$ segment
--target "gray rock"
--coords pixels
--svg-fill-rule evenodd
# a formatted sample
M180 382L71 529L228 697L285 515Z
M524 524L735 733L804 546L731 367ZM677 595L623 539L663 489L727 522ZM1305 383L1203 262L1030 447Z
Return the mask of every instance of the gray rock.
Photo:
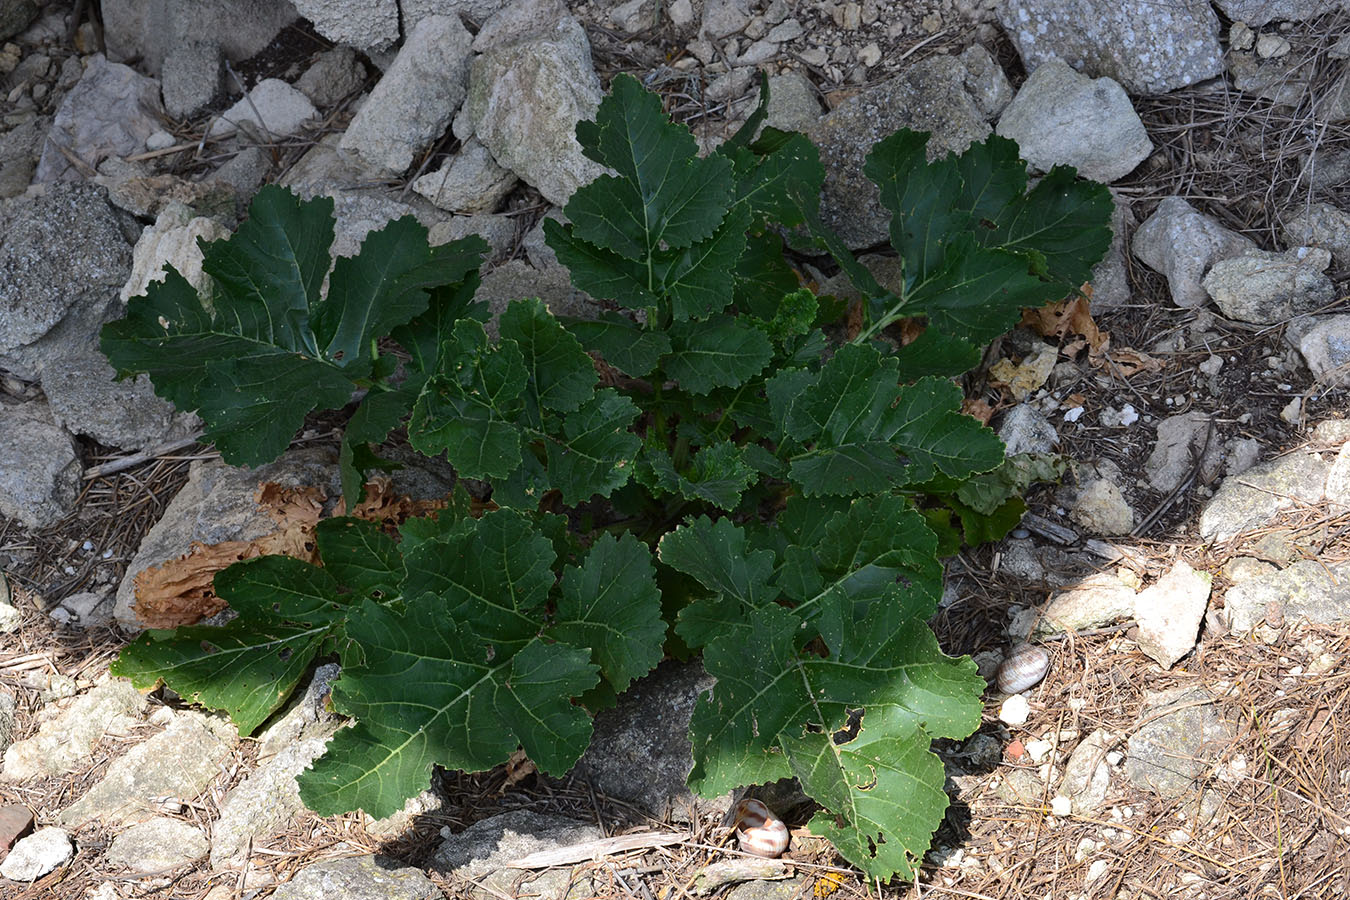
M457 15L478 24L482 24L513 0L400 0L399 4L403 18L405 32L411 30L421 19L431 15Z
M198 828L183 820L164 817L156 817L128 828L114 836L104 858L106 864L140 873L162 872L186 865L206 855L208 848L207 838Z
M91 175L101 161L110 156L127 156L145 150L147 137L161 129L159 87L155 81L124 65L109 62L101 55L94 55L78 84L63 98L35 172L35 181L80 180ZM77 167L61 149L83 162Z
M998 120L997 134L1017 141L1021 155L1035 170L1046 171L1059 164L1073 165L1083 177L1109 184L1134 170L1153 150L1143 124L1120 85L1107 77L1093 79L1054 59L1040 66L1031 75Z
M226 137L239 131L266 143L297 134L318 117L318 111L304 94L280 79L270 78L261 81L247 94L212 122L208 135L214 138Z
M1285 568L1245 579L1231 586L1225 594L1224 606L1228 627L1238 634L1246 634L1265 620L1273 609L1287 620L1302 619L1321 624L1339 623L1350 620L1350 567L1344 564L1329 567L1319 560L1298 560Z
M1350 441L1341 447L1328 472L1325 488L1325 497L1333 512L1339 514L1350 510Z
M202 0L188 4L155 0L102 0L100 6L109 55L115 62L139 58L140 63L151 75L158 75L167 54L183 40L208 35L218 40L227 58L235 63L252 57L264 49L280 31L297 18L295 8L286 0Z
M1059 442L1058 435L1053 426L1038 409L1031 405L1023 403L1013 407L1006 412L997 434L1005 445L1007 457L1024 453L1051 453Z
M66 774L76 771L87 763L94 745L106 734L126 734L137 721L146 705L145 699L127 680L105 679L76 700L56 717L43 723L37 734L9 746L5 752L3 770L0 774L6 781L19 781L31 778Z
M1110 788L1111 767L1106 757L1111 748L1120 741L1105 730L1098 729L1089 734L1074 749L1064 767L1064 774L1059 787L1059 793L1073 801L1073 812L1080 814L1090 813L1100 809Z
M1069 514L1072 519L1093 533L1104 535L1127 535L1133 530L1135 521L1133 510L1126 501L1119 487L1111 481L1103 478L1092 481L1082 490Z
M139 166L111 159L104 162L93 182L107 188L109 203L138 217L154 219L170 204L175 203L185 206L199 215L235 219L236 197L231 190L214 181L193 182L171 174L149 175Z
M161 75L161 86L164 108L170 115L180 118L190 118L213 104L221 91L223 52L218 42L213 37L186 40L173 47L164 60Z
M959 57L966 70L965 86L976 105L988 120L996 119L1014 98L1014 91L1006 74L990 52L976 43L963 51Z
M383 856L367 855L314 863L301 870L271 895L276 900L383 900L441 900L443 893L418 869L401 865L396 861Z
M1196 210L1180 197L1168 197L1160 201L1154 213L1145 220L1136 232L1132 244L1132 252L1137 259L1166 277L1174 304L1183 308L1199 307L1208 301L1209 296L1200 281L1217 261L1240 255L1245 251L1257 249L1252 241L1225 228L1212 218Z
M1244 22L1252 26L1261 26L1273 21L1303 21L1333 11L1350 9L1350 5L1343 0L1216 0L1216 4L1230 20Z
M692 750L688 735L689 722L699 696L716 682L697 664L664 664L637 682L620 698L618 706L596 715L592 742L574 770L578 776L588 780L597 791L632 803L660 817L672 809L685 814L692 797L685 783L693 764Z
M194 217L191 210L183 204L171 201L160 211L154 224L144 229L134 248L131 272L118 296L123 304L132 297L144 294L152 281L163 281L167 267L171 266L198 290L206 289L209 280L202 270L203 257L198 240L211 241L228 237L229 231L216 221L203 217Z
M15 721L16 701L14 696L9 690L0 690L0 752L6 750L11 744L14 731Z
M111 622L113 598L111 592L80 592L66 597L60 601L60 607L66 611L75 623L84 628L91 628L105 626Z
M1218 433L1209 431L1210 416L1202 412L1193 411L1169 417L1158 424L1157 441L1145 464L1145 473L1151 488L1166 494L1176 489L1195 467L1197 460L1201 462L1199 475L1205 480L1216 475L1221 457L1221 447ZM1202 453L1206 459L1199 460Z
M461 832L445 839L432 858L430 867L454 877L471 881L470 900L484 900L499 896L533 896L545 900L574 900L594 894L590 877L579 870L555 869L541 872L506 868L510 863L534 852L557 849L600 838L603 834L596 826L553 815L517 810L480 821Z
M1035 70L1051 59L1058 59L1085 73L1113 78L1133 94L1167 93L1223 73L1223 52L1219 42L1219 23L1207 0L1178 0L1161 7L1114 3L1104 0L1005 0L997 9L998 18L1019 52L1028 70Z
M1261 454L1261 446L1259 442L1250 438L1234 438L1225 445L1225 475L1232 476L1245 472L1258 462Z
M349 45L362 50L380 51L388 48L400 38L398 0L361 0L357 3L350 0L293 0L300 15L312 22L318 32L335 43Z
M0 597L0 634L12 634L20 628L22 623L22 615L17 608L10 603L8 597L8 589L7 584L4 591L5 596Z
M520 37L491 44L472 63L469 91L462 114L455 121L454 132L462 141L474 134L500 164L540 191L550 202L562 207L577 188L602 174L603 167L583 155L574 135L577 121L593 119L603 94L593 67L589 42L580 23L568 14L541 28L522 23L514 29ZM503 33L531 9L528 4L507 7L493 18L475 40L476 50L489 28Z
M429 229L449 219L449 215L416 196L408 196L405 202L379 192L341 191L329 187L321 192L334 198L335 236L331 251L333 256L353 256L358 253L362 242L370 232L384 228L390 221L409 215L414 216L421 224Z
M1314 246L1328 249L1339 267L1350 267L1350 214L1326 202L1312 202L1285 211L1285 219L1281 229L1286 244L1290 246Z
M1177 798L1193 790L1210 766L1223 752L1236 733L1234 722L1222 715L1207 688L1197 686L1146 694L1141 708L1137 728L1127 743L1126 775L1137 787L1152 791L1167 799Z
M1251 249L1241 256L1216 262L1202 281L1203 286L1227 317L1257 324L1278 324L1294 316L1311 312L1330 303L1337 295L1335 286L1323 272L1330 264L1330 250L1301 247L1281 253Z
M438 139L465 98L472 38L456 16L430 16L420 21L405 41L397 57L350 124L340 143L341 150L357 154L365 163L383 174L394 175L408 169L416 156Z
M1135 598L1136 618L1139 626L1138 641L1143 652L1167 669L1193 649L1209 600L1212 577L1207 573L1197 572L1181 560L1165 573L1156 583L1140 592Z
M515 244L516 232L516 220L509 216L483 213L469 216L455 216L432 227L428 234L428 242L433 246L449 243L471 235L481 236L491 247L487 262L499 261L509 255Z
M654 27L659 21L661 5L657 0L628 0L613 7L609 14L610 22L627 34L633 35Z
M134 576L143 570L187 553L193 540L210 545L231 540L250 540L275 531L278 524L253 500L260 483L274 482L287 487L322 485L330 498L341 494L336 474L336 460L330 452L315 447L288 452L276 461L251 470L228 466L218 461L193 464L187 483L168 505L160 519L145 536L118 589L113 618L126 629L138 631L145 627L136 617Z
M46 186L0 205L0 366L25 379L35 380L48 359L79 346L93 347L97 332L117 300L117 291L126 279L132 252L101 187L62 184Z
M1225 542L1239 535L1271 524L1279 513L1296 505L1312 505L1322 501L1329 467L1315 452L1297 451L1280 458L1256 465L1240 475L1228 477L1202 510L1199 522L1199 533L1202 539L1212 542Z
M161 443L191 436L201 427L200 420L192 413L181 414L176 412L173 405L155 396L150 380L145 374L125 381L114 381L116 372L101 353L84 351L60 358L43 371L42 384L53 414L61 425L73 433L92 437L102 444L127 450L139 450Z
M175 713L166 729L128 751L110 764L104 777L77 800L58 815L58 824L75 828L96 819L108 825L133 825L153 818L163 797L192 801L221 773L221 765L238 742L237 730L222 718L191 711Z
M1229 54L1228 67L1234 86L1244 92L1270 101L1277 106L1291 108L1298 106L1307 91L1306 79L1298 71L1305 65L1300 59L1290 56L1279 58L1263 58L1253 53L1234 52ZM1323 109L1319 107L1319 119L1323 118Z
M703 4L703 13L700 33L716 39L738 32L748 24L751 18L748 0L706 0Z
M438 170L421 176L412 183L413 190L439 208L452 212L467 213L491 212L518 182L515 174L497 164L487 149L475 139L470 139L461 147L460 151Z
M316 107L323 109L334 105L362 87L366 79L366 69L351 47L336 47L320 54L295 83L295 87L307 96Z
M39 8L35 0L0 0L0 40L5 40L23 31L37 16Z
M770 77L769 81L770 99L766 109L765 125L787 131L808 132L820 118L821 108L814 86L802 73L795 69L783 74Z
M339 147L343 134L330 134L324 136L312 147L280 178L278 183L293 190L305 199L339 190L344 191L370 182L370 174L358 157L354 158L340 152Z
M938 55L911 66L893 78L871 87L846 101L820 119L809 135L819 147L826 172L821 211L823 220L853 249L887 241L889 213L881 206L877 186L863 175L864 160L874 144L902 127L931 132L927 150L930 161L951 152L961 153L973 142L985 138L991 131L985 114L967 87L968 70L959 58Z
M40 529L58 522L73 510L80 488L82 468L69 435L66 431L35 416L35 411L17 407L0 407L0 514L17 520L27 528ZM36 411L47 415L45 404L35 401L43 409Z
M783 880L792 876L788 864L781 860L750 857L741 857L707 864L695 872L691 889L694 894L700 896L710 894L727 885L754 881Z
M537 270L562 267L555 253L548 244L543 226L546 219L553 219L565 225L568 221L562 211L555 208L546 213L522 239L522 247L530 264Z
M493 324L512 299L539 297L555 316L595 317L599 307L589 296L572 285L567 270L560 266L537 270L520 260L513 260L496 267L485 275L474 298L488 303L493 315ZM496 327L490 324L489 331Z
M1110 309L1129 304L1132 297L1127 258L1128 251L1127 236L1132 233L1138 224L1128 200L1121 196L1113 194L1114 205L1111 222L1113 238L1106 257L1094 267L1092 277L1091 308L1095 311Z
M805 896L809 879L803 876L798 876L787 880L773 881L757 880L738 885L726 893L725 900L794 900L794 898Z
M48 133L51 127L51 117L33 116L0 133L0 200L17 196L25 191L31 182Z
M1308 327L1297 336L1297 348L1314 377L1319 383L1331 386L1340 386L1350 383L1350 315L1335 315L1314 318Z
M58 827L47 827L38 830L15 843L0 865L0 875L12 881L33 882L65 863L74 855L74 848L67 833Z
M267 175L271 171L273 163L268 153L258 146L248 146L225 162L222 166L209 176L210 181L228 186L233 189L240 201L247 202L267 179Z
M1110 573L1101 573L1084 579L1071 588L1055 595L1041 610L1034 628L1034 634L1051 634L1067 631L1076 631L1101 627L1132 618L1135 613L1135 590Z

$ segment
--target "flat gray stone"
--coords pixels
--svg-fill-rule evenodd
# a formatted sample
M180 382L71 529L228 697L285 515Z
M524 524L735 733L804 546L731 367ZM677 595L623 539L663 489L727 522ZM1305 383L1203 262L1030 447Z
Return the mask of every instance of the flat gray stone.
M1177 488L1196 466L1197 460L1200 464L1199 474L1206 479L1216 474L1221 458L1221 447L1217 430L1209 432L1209 415L1197 410L1166 418L1158 424L1156 445L1145 463L1145 471L1150 487L1162 493L1169 493Z
M104 858L106 864L140 873L156 873L174 869L193 862L206 855L208 848L207 838L197 827L183 820L164 817L156 817L129 827L114 836Z
M1206 541L1225 542L1243 533L1270 525L1279 513L1298 504L1316 504L1323 499L1329 466L1317 454L1305 451L1296 451L1278 459L1259 464L1238 475L1229 476L1202 510L1199 523L1199 535Z
M454 878L470 879L474 884L469 893L471 900L481 900L501 896L532 896L545 900L579 900L594 895L591 879L584 872L559 869L540 871L505 868L512 862L532 853L557 849L601 838L603 834L596 826L553 815L524 810L517 810L480 821L461 832L445 839L432 858L430 867Z
M295 135L318 118L318 112L308 98L298 90L280 79L269 78L261 81L249 91L248 95L238 101L213 121L209 130L209 136L215 138L226 137L240 131L252 138L269 143L277 139Z
M1135 95L1165 93L1222 74L1224 53L1219 42L1219 22L1207 0L1176 0L1163 6L1107 2L1103 0L1005 0L995 12L1030 72L1052 59L1060 59L1076 69L1095 76L1109 76Z
M1336 287L1323 272L1331 263L1331 252L1323 248L1299 247L1281 253L1259 250L1250 250L1239 256L1215 262L1201 283L1227 318L1258 324L1272 325L1283 322L1295 316L1310 313L1331 303L1337 296Z
M1209 602L1212 578L1208 573L1196 572L1187 562L1179 561L1154 584L1137 594L1135 600L1135 615L1139 628L1137 640L1143 652L1165 668L1169 668L1193 649Z
M62 100L37 167L35 181L82 180L105 159L111 156L126 157L146 150L146 139L162 128L159 83L127 66L107 61L102 55L94 55L78 83ZM84 163L84 168L78 167L58 148L63 148Z
M1209 296L1201 282L1204 276L1217 261L1239 255L1257 247L1251 240L1227 229L1212 218L1196 210L1181 197L1168 197L1160 201L1154 213L1143 222L1136 232L1131 245L1132 252L1137 259L1167 278L1173 303L1181 308L1196 308L1208 302Z
M1286 244L1290 246L1316 246L1328 249L1339 267L1350 267L1350 214L1326 202L1309 202L1284 211L1284 220L1281 230Z
M1113 182L1134 170L1154 149L1142 122L1120 84L1106 77L1093 79L1054 59L1036 68L998 120L997 134L1017 141L1021 155L1034 170L1048 171L1055 165L1073 165L1081 176L1104 183Z
M1110 789L1111 767L1106 757L1108 752L1118 743L1118 739L1105 730L1098 729L1083 738L1074 749L1064 767L1064 774L1058 789L1060 794L1072 800L1074 812L1080 814L1091 813L1101 808Z
M195 434L202 425L193 413L178 414L171 403L156 396L149 378L144 375L115 382L115 371L103 355L96 352L77 352L57 360L43 371L42 384L53 414L65 428L73 433L91 437L105 445L126 450L138 450Z
M1024 453L1051 453L1060 441L1054 427L1039 410L1029 404L1023 403L1013 407L1005 413L998 431L999 436L1006 446L1006 455L1011 456Z
M1100 627L1131 618L1135 615L1135 590L1109 573L1101 573L1084 579L1076 585L1054 596L1041 611L1035 630L1035 634L1052 634L1064 631L1075 631Z
M1216 4L1232 21L1241 21L1253 26L1261 26L1273 21L1302 21L1337 10L1345 10L1350 7L1344 0L1216 0Z
M53 525L72 511L80 490L82 470L69 434L64 429L43 420L25 407L0 407L0 514L18 520L27 528L38 529ZM37 400L32 403L46 411L46 405Z
M223 66L223 52L218 42L212 37L185 40L175 46L165 58L161 72L162 94L165 110L172 116L183 118L194 116L211 105L221 93Z
M74 855L74 849L69 837L61 828L47 827L38 830L17 842L0 864L0 876L15 882L33 882L65 863Z
M386 49L400 38L399 3L395 0L294 0L298 13L313 23L318 32L336 44L346 44L362 50L380 51Z
M1140 711L1139 724L1127 744L1126 775L1137 787L1152 791L1167 799L1177 798L1193 790L1215 760L1219 758L1236 734L1235 723L1221 713L1212 694L1205 687L1195 686L1147 694Z
M186 4L156 0L102 0L100 6L108 52L115 61L137 58L146 71L157 76L168 53L184 39L206 35L215 36L229 60L236 62L248 59L263 50L279 32L297 18L296 10L288 0L216 0Z
M221 718L192 711L182 711L174 715L168 727L112 762L103 778L74 803L59 814L57 823L75 828L95 819L109 825L128 825L140 823L155 816L160 798L171 797L194 801L221 772L220 765L238 742L237 730Z
M444 896L438 887L418 869L402 866L396 861L383 856L367 855L319 862L302 869L291 880L277 888L271 896L277 900L419 900L440 900Z
M365 67L351 47L339 46L320 54L295 83L295 87L307 96L316 107L324 109L334 105L362 87L366 79Z
M1246 634L1266 619L1273 609L1287 620L1303 619L1320 624L1331 624L1350 620L1350 567L1343 565L1329 567L1316 560L1299 560L1283 569L1244 579L1230 587L1225 595L1224 607L1230 629L1239 634Z
M491 212L518 181L515 174L497 164L485 146L475 139L471 139L439 170L422 175L412 183L413 190L441 209L462 213Z
M139 719L146 705L146 699L126 680L109 678L78 698L58 716L43 723L36 735L13 744L5 751L3 770L0 775L5 781L18 781L36 777L68 774L81 768L91 756L93 745L106 734L126 734Z
M1314 378L1320 383L1331 386L1342 386L1350 382L1350 315L1317 316L1297 338L1297 347Z

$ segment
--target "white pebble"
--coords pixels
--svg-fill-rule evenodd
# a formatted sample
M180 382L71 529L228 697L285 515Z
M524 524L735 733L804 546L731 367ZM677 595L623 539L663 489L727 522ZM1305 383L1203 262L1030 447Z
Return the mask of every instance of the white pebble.
M1007 698L1000 707L999 714L999 719L1006 724L1016 726L1024 725L1029 718L1031 711L1029 701L1022 695L1016 694Z
M1072 811L1072 800L1062 795L1056 795L1051 801L1050 805L1052 814L1062 817L1070 815Z
M94 545L89 541L87 540L82 543L81 547L85 552L89 552L94 549Z
M1053 742L1042 739L1029 741L1025 744L1025 748L1034 763L1038 764L1042 762L1050 755L1054 748Z
M1109 873L1110 866L1110 862L1104 859L1100 859L1091 863L1086 874L1086 883L1091 884L1099 880Z
M1064 421L1071 423L1076 422L1080 419L1084 412L1084 408L1080 405L1067 410L1064 414Z
M101 558L105 560L111 558L113 554L113 549L109 548L102 553Z

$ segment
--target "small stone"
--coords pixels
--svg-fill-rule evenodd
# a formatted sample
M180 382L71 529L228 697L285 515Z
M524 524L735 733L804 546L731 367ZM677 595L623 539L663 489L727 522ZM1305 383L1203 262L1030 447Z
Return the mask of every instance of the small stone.
M1294 397L1282 408L1279 415L1280 419L1291 425L1297 426L1300 424L1302 416L1302 397Z
M1058 435L1053 426L1038 409L1026 402L1013 407L1004 414L1004 420L998 431L999 436L1005 445L1007 455L1011 456L1023 453L1051 453L1059 443Z
M1256 34L1250 26L1241 21L1234 21L1230 28L1228 37L1230 49L1241 51L1249 50L1254 46L1256 39Z
M998 717L1004 723L1014 727L1023 725L1028 721L1031 711L1029 702L1022 694L1016 694L1008 697L1000 707Z
M1309 313L1330 303L1336 296L1336 288L1324 272L1331 263L1331 252L1324 248L1298 247L1282 253L1251 249L1242 255L1217 261L1202 281L1204 288L1227 317L1256 324L1277 324L1294 316Z
M172 869L188 864L206 855L209 846L206 838L198 828L180 819L158 817L126 828L114 837L106 853L105 863L141 873L149 873Z
M1204 687L1197 686L1146 694L1139 715L1139 723L1127 746L1126 773L1136 786L1150 790L1168 799L1179 797L1193 790L1197 781L1226 749L1236 732L1234 723L1223 716L1214 701L1214 696Z
M780 43L794 40L804 34L804 28L798 20L793 18L781 22L769 30L765 36L767 40Z
M1136 616L1139 626L1138 640L1142 651L1168 669L1193 649L1209 599L1212 579L1208 573L1197 572L1182 560L1176 564L1153 585L1136 595Z
M231 135L240 130L249 131L266 141L294 135L318 117L318 112L305 95L280 79L268 78L258 83L246 97L237 102L217 118L208 131L210 137L219 138Z
M1140 225L1132 240L1131 251L1137 259L1167 278L1173 303L1179 307L1192 308L1204 305L1210 297L1200 281L1216 262L1239 255L1248 250L1255 250L1256 246L1251 240L1224 227L1214 219L1196 210L1181 197L1168 197L1160 201L1154 213Z
M858 53L858 60L865 66L870 68L878 64L882 58L882 52L879 46L875 41L864 46Z
M1312 324L1297 337L1297 345L1300 353L1315 379L1321 384L1332 386L1342 386L1350 383L1350 315L1334 315L1315 318Z
M17 842L0 864L0 875L13 881L33 882L52 871L70 859L75 852L70 839L64 830L54 827L48 827L39 830Z
M1132 618L1135 613L1135 592L1133 588L1111 573L1099 573L1080 580L1074 587L1056 594L1041 611L1036 626L1036 634L1051 634L1063 631L1077 631L1101 627Z
M1066 817L1070 815L1073 809L1073 801L1069 798L1061 795L1057 795L1051 799L1050 809L1053 815L1061 817Z
M14 845L16 841L25 835L33 825L34 819L32 812L28 807L16 804L0 806L0 857Z
M1272 59L1282 57L1289 53L1291 48L1290 42L1278 34L1270 33L1263 33L1256 39L1256 54L1263 59Z
M1104 535L1125 535L1133 531L1135 519L1133 510L1125 500L1120 488L1107 479L1099 479L1090 483L1079 495L1069 514L1073 520L1093 532Z
M1039 764L1045 761L1052 753L1055 745L1052 741L1043 739L1037 739L1026 742L1024 746L1033 763Z
M1091 885L1100 880L1108 874L1110 870L1110 861L1103 859L1092 861L1085 875L1085 885Z

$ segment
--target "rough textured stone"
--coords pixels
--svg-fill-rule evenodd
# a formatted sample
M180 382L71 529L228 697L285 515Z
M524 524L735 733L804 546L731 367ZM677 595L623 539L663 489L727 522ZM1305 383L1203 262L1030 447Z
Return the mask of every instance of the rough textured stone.
M1209 600L1212 577L1207 573L1198 573L1182 560L1168 570L1157 582L1139 593L1135 598L1136 616L1139 627L1138 641L1142 650L1165 668L1169 668L1193 649Z
M114 836L104 858L105 863L112 866L130 869L134 872L147 873L166 871L190 863L206 855L208 848L207 838L196 826L179 819L157 817L129 827Z
M1243 533L1269 525L1280 512L1297 504L1315 504L1322 501L1329 467L1316 453L1299 451L1254 466L1240 475L1228 477L1202 511L1199 523L1199 534L1205 541L1224 542Z
M0 752L6 750L11 744L14 731L16 703L14 695L9 690L0 690ZM4 594L4 590L0 590L0 594Z
M1210 416L1200 411L1192 411L1169 417L1158 424L1156 444L1145 464L1145 470L1149 484L1156 492L1169 493L1176 489L1200 461L1200 476L1216 475L1221 456L1221 447L1218 433L1210 430ZM1199 460L1202 453L1206 459Z
M1350 9L1350 5L1343 0L1216 0L1216 4L1230 20L1244 22L1252 26L1261 26L1273 21L1303 21L1332 11Z
M351 47L336 47L320 54L295 83L295 87L307 96L317 108L326 108L334 105L363 86L366 78L365 67Z
M376 192L344 191L333 189L331 185L320 191L334 199L335 237L330 251L333 256L355 256L359 251L361 244L370 232L384 228L390 221L409 215L413 216L424 226L430 229L449 219L450 215L432 205L419 196L409 195L402 200Z
M505 309L511 300L527 297L539 297L555 316L595 317L600 307L587 295L573 286L566 269L560 266L539 270L519 260L513 260L496 267L485 276L474 298L488 303L493 316L488 328L490 333L494 332L496 319Z
M991 131L985 114L967 87L968 68L956 57L937 56L913 65L895 77L872 87L849 99L821 118L809 135L819 147L826 172L821 211L823 220L851 247L864 247L888 240L889 213L881 206L877 186L863 174L865 157L874 144L902 127L931 132L927 149L929 160L954 152L959 153Z
M53 120L46 116L34 116L0 133L0 199L5 199L23 194L31 182Z
M351 123L340 143L341 150L357 154L366 164L383 173L392 175L405 171L419 153L441 136L465 97L472 38L456 16L430 16L419 22L406 40L398 55Z
M138 719L146 704L145 698L127 681L109 678L74 701L71 706L54 718L43 723L36 735L13 744L5 751L2 777L10 782L36 777L66 774L77 770L87 761L93 746L105 733L120 734L127 732Z
M80 180L91 174L102 160L110 156L125 156L144 151L146 139L161 128L159 86L155 81L126 66L109 62L100 54L92 58L79 82L62 100L37 167L35 181L42 182L61 180ZM59 148L63 148L85 164L77 167Z
M242 98L214 120L209 130L209 136L216 138L225 137L240 131L266 142L296 134L317 117L318 113L314 106L304 94L280 79L269 78L261 81L250 91L247 97Z
M1017 141L1021 155L1034 170L1047 171L1058 164L1073 165L1083 177L1109 184L1134 170L1153 150L1143 124L1120 85L1107 77L1093 79L1054 59L1036 69L1004 111L998 123L997 134Z
M1350 267L1350 214L1326 202L1312 202L1285 211L1282 231L1286 244L1290 246L1313 246L1327 248L1340 268Z
M1113 195L1114 205L1111 222L1113 238L1106 257L1093 268L1091 306L1093 312L1128 305L1132 297L1127 258L1128 251L1127 236L1133 233L1137 224L1130 202L1122 196Z
M105 174L111 167L105 163L101 173L92 180L108 189L108 200L113 206L131 213L139 218L157 218L169 204L180 204L200 216L234 218L236 200L235 193L212 178L202 182L192 182L173 175L143 175Z
M1311 312L1330 303L1337 295L1336 288L1323 271L1330 265L1331 251L1321 248L1300 247L1281 253L1251 249L1240 256L1216 262L1203 280L1202 285L1227 317L1257 324L1278 324L1294 316Z
M588 779L597 791L634 803L660 817L670 808L684 814L692 797L685 783L694 761L688 735L689 721L699 695L710 688L715 681L696 664L664 664L654 672L639 680L621 697L618 706L596 716L593 740L574 771L581 777Z
M310 448L291 452L273 462L251 470L228 466L218 461L193 464L187 483L169 504L161 518L143 540L118 589L114 617L124 628L137 631L144 627L136 618L134 576L147 567L157 565L188 552L193 541L211 544L232 540L250 540L275 531L278 525L254 500L256 490L263 482L274 482L286 486L322 485L331 498L341 494L336 475L336 458L326 450Z
M518 21L529 9L528 5L507 7L484 26L473 45L479 49L485 33L508 32L519 35L510 41L500 37L473 60L465 107L454 123L454 134L463 141L474 134L500 164L540 191L551 202L562 207L577 188L603 173L603 167L583 155L574 135L577 121L593 119L603 94L592 64L590 44L579 22L567 14L543 26Z
M1065 765L1059 793L1071 799L1074 813L1085 814L1092 813L1101 807L1110 788L1111 767L1105 756L1119 740L1108 732L1100 729L1092 732L1075 747Z
M126 450L138 450L168 441L188 437L200 428L201 422L193 413L179 414L170 403L155 396L151 382L146 375L115 382L115 371L102 353L83 351L60 358L43 370L42 385L54 416L70 432L91 437L105 445Z
M1128 778L1138 787L1152 791L1168 799L1179 797L1193 789L1212 763L1220 756L1235 735L1234 723L1223 716L1206 688L1197 686L1147 694L1141 709L1137 729L1128 741L1126 771Z
M1173 302L1179 307L1191 308L1203 306L1210 297L1200 281L1217 261L1240 255L1245 251L1257 249L1252 241L1225 228L1212 218L1196 210L1180 197L1168 197L1160 201L1154 213L1145 220L1136 232L1132 244L1132 252L1137 259L1167 278Z
M369 855L331 860L312 864L303 869L271 895L276 900L332 900L337 897L346 900L441 900L443 893L419 869L403 866L388 857Z
M35 379L49 358L79 346L94 347L97 330L117 300L117 291L125 281L131 262L131 250L102 188L88 185L53 184L0 205L0 367L26 379Z
M136 57L150 74L158 75L167 54L183 40L204 35L216 36L228 60L236 62L250 58L264 49L281 30L297 18L296 10L288 0L202 0L190 3L171 2L167 0L102 0L100 6L108 51L112 59L120 62Z
M1219 23L1207 0L1177 0L1162 6L1113 2L1109 0L1005 0L997 10L998 17L1029 70L1035 70L1051 59L1058 59L1087 74L1111 77L1132 93L1148 94L1168 92L1218 75L1223 71L1223 53L1219 41Z
M164 108L170 115L180 118L187 118L195 115L210 106L221 92L221 84L223 53L219 43L211 35L196 39L185 40L174 47L165 58L161 74L161 90Z
M822 110L814 87L802 73L793 70L784 74L769 77L770 100L766 110L765 125L788 131L806 132L813 127L820 117Z
M472 138L462 146L459 152L437 171L420 176L412 184L413 190L441 209L463 213L491 212L505 195L510 192L517 182L516 175L496 163L487 148Z
M300 15L312 22L318 32L335 43L349 45L362 50L384 50L399 39L399 6L397 0L293 0Z
M476 884L469 895L474 900L484 900L498 896L534 896L544 900L575 900L593 895L589 877L563 869L540 872L503 868L511 862L534 852L556 849L603 837L597 826L549 814L518 810L480 821L460 833L446 838L433 856L430 865L432 869L472 880Z
M1350 621L1350 567L1343 564L1330 567L1317 560L1299 560L1285 568L1247 578L1229 588L1225 595L1224 608L1229 628L1240 634L1248 633L1266 619L1273 609L1286 620L1303 619L1322 624Z
M1039 410L1032 405L1023 403L1013 407L1005 413L1003 421L999 428L998 433L1006 448L1006 453L1010 456L1023 453L1050 453L1059 443L1058 435L1054 428Z
M5 40L23 31L37 16L39 8L35 0L0 0L0 40Z
M1112 574L1102 573L1084 579L1076 585L1054 596L1040 612L1035 628L1036 634L1050 634L1066 631L1075 631L1103 626L1134 617L1135 611L1135 591Z
M191 711L175 713L167 728L110 763L104 778L58 815L58 824L76 827L95 819L109 825L132 825L148 820L156 814L160 798L175 797L187 801L194 800L220 772L220 765L238 741L236 729L222 718Z
M35 411L19 407L0 407L0 515L16 519L28 528L44 528L57 522L71 512L79 492L82 468L69 435L60 427L43 420ZM35 401L33 405L41 407L41 413L48 415L45 404Z
M1312 373L1319 383L1334 386L1342 386L1350 382L1350 315L1336 315L1316 318L1296 338L1298 349Z
M1107 479L1099 479L1088 484L1080 494L1069 514L1072 519L1093 533L1104 535L1125 535L1133 531L1135 520L1133 510L1125 500L1119 487Z
M69 837L61 828L45 827L18 841L0 864L0 875L12 881L25 882L35 881L63 864L73 856L74 849Z

